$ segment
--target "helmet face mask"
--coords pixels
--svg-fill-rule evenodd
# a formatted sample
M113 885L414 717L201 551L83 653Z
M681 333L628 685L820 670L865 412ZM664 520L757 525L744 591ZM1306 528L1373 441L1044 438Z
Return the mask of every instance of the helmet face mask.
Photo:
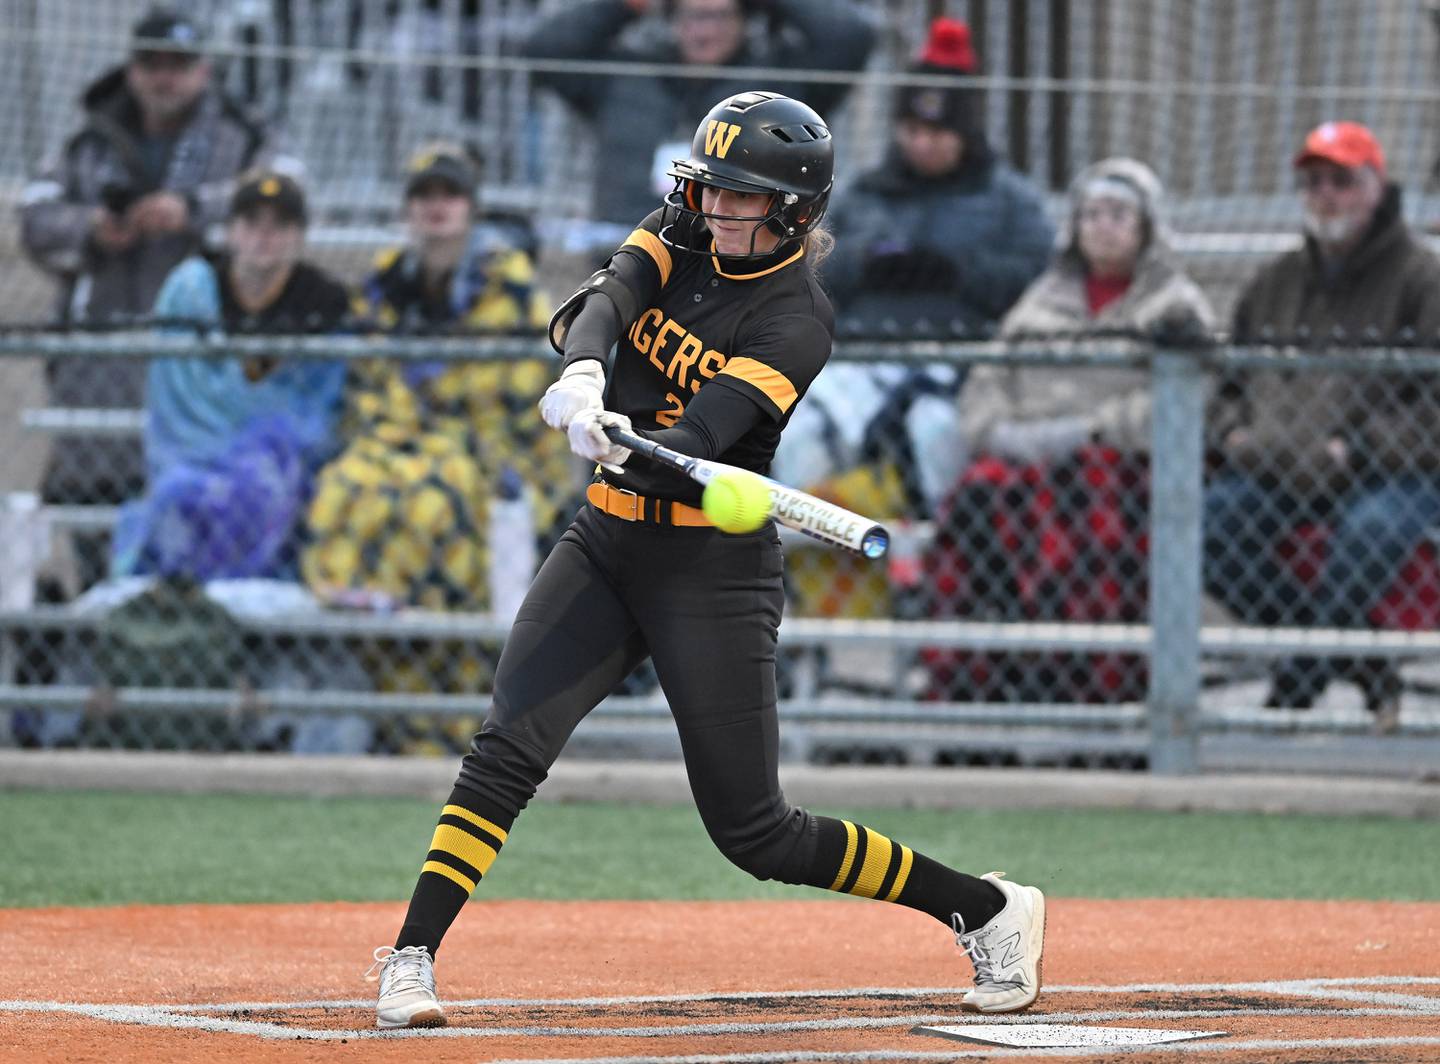
M714 107L697 129L689 158L676 160L669 172L677 184L665 198L659 238L671 247L692 253L711 254L711 246L694 246L701 241L697 226L712 220L754 223L748 254L726 254L727 258L761 258L774 253L775 247L756 251L756 239L762 226L779 238L779 246L802 238L818 224L825 212L833 182L833 146L827 126L813 110L799 101L770 92L746 92L729 98ZM702 191L704 186L772 197L764 217L709 214L703 208Z
M793 205L797 198L794 193L780 193L773 189L749 188L729 190L767 196L768 202L764 215L749 214L743 215L725 214L704 210L703 197L705 188L729 189L729 184L718 184L691 178L677 178L675 188L665 198L667 210L672 210L676 220L688 216L708 223L712 221L741 223L750 226L749 250L743 253L721 252L728 258L760 258L773 254L777 247L787 239L794 239L793 227L785 220L786 208ZM775 235L779 242L757 249L757 240L765 229ZM710 248L671 244L684 250L708 253ZM668 243L672 243L666 231L671 227L662 225L661 238Z

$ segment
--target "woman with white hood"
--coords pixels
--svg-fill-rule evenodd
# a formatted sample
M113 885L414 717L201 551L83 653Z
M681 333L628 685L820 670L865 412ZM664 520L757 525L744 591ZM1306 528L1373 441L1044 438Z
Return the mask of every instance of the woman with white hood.
M1158 214L1162 188L1153 171L1138 161L1115 157L1087 167L1070 186L1071 213L1054 263L1031 285L1002 321L999 335L1008 340L1116 332L1202 334L1213 330L1216 317L1204 293L1181 271ZM1148 452L1149 416L1149 372L1143 368L998 365L975 367L960 396L962 423L972 457L993 456L1026 463L1069 455L1086 443L1099 442L1127 452Z
M960 429L967 446L966 467L938 515L936 538L926 558L933 616L1128 621L1143 617L1150 404L1150 375L1144 367L996 364L975 366L959 395ZM1071 186L1069 215L1055 259L1004 318L999 334L1009 340L1132 334L1197 339L1214 330L1215 316L1207 298L1179 267L1158 214L1162 186L1150 168L1132 159L1107 159L1084 170ZM930 654L931 697L1051 701L1096 701L1129 698L1144 688L1140 662L1119 659L1035 660L1008 656L979 663L940 652Z

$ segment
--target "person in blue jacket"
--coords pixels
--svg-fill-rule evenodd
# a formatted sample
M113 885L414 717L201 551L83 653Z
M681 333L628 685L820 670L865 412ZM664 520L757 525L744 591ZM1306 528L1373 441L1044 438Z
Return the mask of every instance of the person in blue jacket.
M252 356L217 359L163 358L151 362L147 384L146 493L123 507L113 543L112 575L180 576L200 580L253 577L292 578L295 574L295 538L316 467L336 448L334 425L346 372L343 362L324 360L288 361ZM169 274L156 300L155 315L171 330L212 335L326 333L338 331L350 311L345 286L301 259L307 215L304 193L291 176L263 171L247 175L232 198L224 252L213 258L187 258Z

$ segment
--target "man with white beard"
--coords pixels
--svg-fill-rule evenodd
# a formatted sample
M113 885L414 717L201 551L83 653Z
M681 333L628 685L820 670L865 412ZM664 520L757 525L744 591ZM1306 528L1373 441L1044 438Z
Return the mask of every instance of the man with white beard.
M1371 613L1429 527L1440 520L1440 392L1433 376L1251 371L1221 382L1207 423L1222 463L1206 493L1206 588L1249 623L1366 628ZM1334 121L1313 129L1293 163L1306 226L1303 246L1266 264L1242 292L1232 329L1236 344L1291 344L1310 349L1398 345L1440 347L1440 264L1403 221L1399 186L1388 181L1384 153L1371 131L1355 122ZM1295 659L1276 663L1267 707L1308 709L1337 675L1359 684L1379 731L1394 730L1399 713L1400 677L1386 662ZM1276 549L1301 525L1329 528L1324 562L1315 580L1302 580Z

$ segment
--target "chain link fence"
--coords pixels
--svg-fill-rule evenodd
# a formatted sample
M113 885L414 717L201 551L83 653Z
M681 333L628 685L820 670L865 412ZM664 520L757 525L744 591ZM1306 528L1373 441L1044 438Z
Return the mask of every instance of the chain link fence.
M1261 464L1241 467L1214 438L1226 385L1240 375L1332 388L1385 426L1419 425L1440 359L1425 352L1382 350L1300 354L1292 349L1199 348L1169 351L1116 339L1042 345L853 343L837 349L837 375L974 372L984 365L1022 363L1066 373L1138 372L1154 402L1154 445L1130 455L1089 443L1062 459L1021 465L963 453L934 510L908 507L903 492L875 494L872 512L892 525L896 545L886 564L864 563L798 536L786 540L788 594L780 683L790 754L817 760L1193 767L1208 738L1388 734L1393 744L1426 744L1440 729L1434 682L1440 567L1436 562L1436 478L1422 451L1372 452L1306 487L1309 508L1295 505L1302 425L1278 422ZM471 450L468 465L421 437L395 441L337 437L298 511L264 510L266 499L185 483L159 505L153 492L120 508L42 506L26 492L5 496L7 559L0 581L7 742L19 745L398 753L460 751L485 713L489 680L515 606L535 565L578 505L585 471L567 463L561 485L541 466L518 470L515 451ZM125 334L5 337L4 353L119 359L161 354L180 361L258 351L359 365L382 350L394 366L448 355L446 374L520 365L539 354L539 341L233 338L224 342ZM653 674L641 668L598 712L577 741L599 752L667 750L666 706ZM126 514L145 507L155 541L174 540L132 575L108 578L72 597L59 588L78 534L110 542ZM904 420L870 427L886 441L840 474L873 490L913 480L932 452L900 445ZM266 568L206 571L206 565L247 564L256 526L283 525ZM41 436L68 431L59 410L26 421ZM1277 697L1292 673L1314 689L1308 703ZM139 412L106 428L120 436L144 426ZM840 488L801 477L793 482L841 498ZM1232 501L1242 474L1250 496Z
M637 221L609 210L611 185L655 199L655 178L716 94L763 83L822 100L837 143L836 252L821 274L837 308L837 356L794 413L772 474L887 521L895 549L879 567L800 539L786 540L788 607L779 677L790 755L820 760L1121 766L1298 765L1325 740L1324 765L1409 771L1438 752L1439 487L1431 269L1435 108L1433 11L1421 2L1312 0L854 2L675 5L630 18L624 4L478 0L254 0L179 5L203 31L210 90L230 101L199 140L138 137L119 161L76 151L76 132L114 121L144 1L0 0L0 396L0 516L9 550L0 571L0 742L15 745L400 753L460 751L483 714L497 654L528 578L580 503L587 474L534 412L554 365L535 328ZM305 259L356 298L350 313L319 318L316 299L259 335L226 307L228 334L156 303L161 287L186 256L234 253L225 200L243 157L300 176L308 203ZM1386 234L1405 232L1412 275L1330 275L1268 323L1253 314L1253 278L1317 230L1294 160L1307 131L1334 118L1365 122L1384 147ZM409 199L417 150L440 141L472 165L479 206L465 284L446 291L458 311L446 321L406 321L378 285L422 236ZM1110 317L1047 284L1076 261L1087 188L1129 180L1159 287ZM576 742L596 752L676 752L656 677L642 668L586 723ZM140 240L134 258L99 253L90 212L168 188L181 190L192 214L182 240ZM938 196L903 172L904 128L934 104L979 163ZM159 473L158 452L195 445L156 428L179 409L243 423L206 461ZM743 42L741 67L676 61L677 40L729 17ZM938 14L964 19L972 66L914 66ZM230 388L200 392L199 365L219 366ZM237 143L236 165L213 173L174 159L214 163ZM279 412L315 430L300 441L276 427ZM566 25L606 30L567 43ZM1094 166L1118 155L1144 171Z

